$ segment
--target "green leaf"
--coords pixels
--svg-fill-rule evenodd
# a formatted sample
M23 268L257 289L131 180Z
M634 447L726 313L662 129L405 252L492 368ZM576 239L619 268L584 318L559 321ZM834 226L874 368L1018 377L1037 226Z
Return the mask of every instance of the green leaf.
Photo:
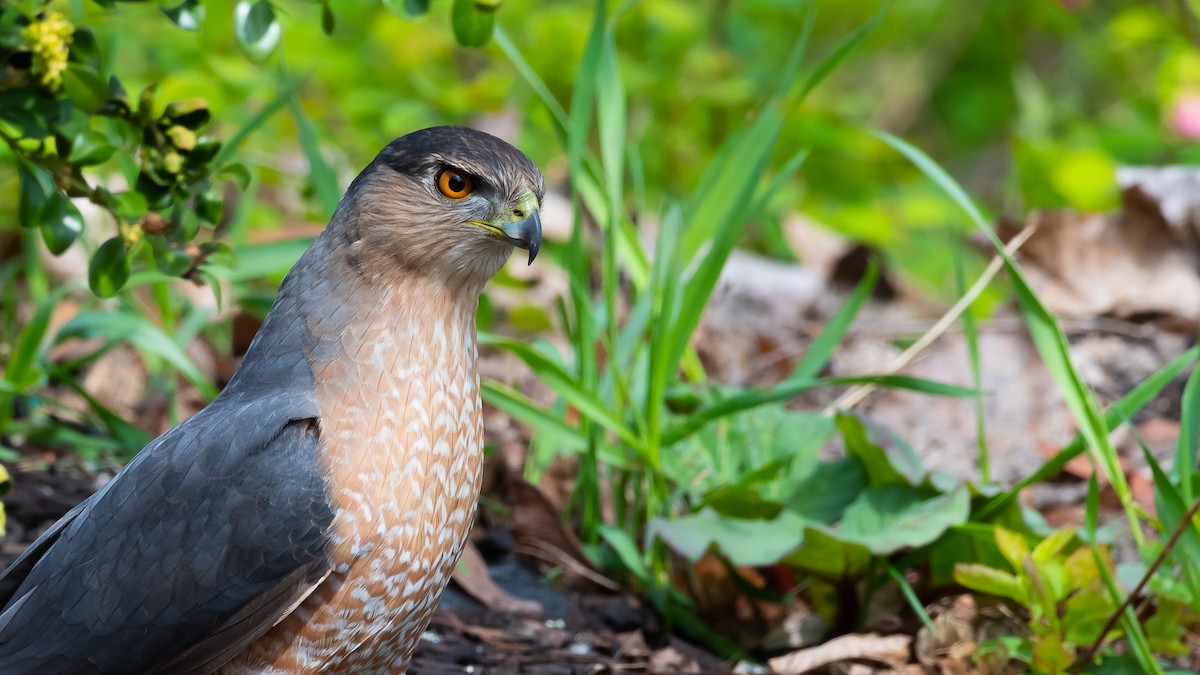
M66 195L60 191L55 191L50 197L41 213L41 232L48 249L55 255L60 255L77 239L82 230L83 224L82 216L78 209Z
M248 189L251 179L251 175L249 170L244 164L238 163L232 163L222 168L217 174L218 177L231 179L240 191L244 191Z
M207 101L203 99L196 98L174 101L168 104L164 110L162 117L170 125L177 125L194 132L206 126L212 117ZM189 150L195 148L193 140L193 148L184 148Z
M889 555L906 548L920 547L935 541L949 528L966 522L969 514L969 491L963 486L948 494L926 497L923 491L907 485L888 485L866 489L848 508L840 524L840 533L846 540L861 544L877 555Z
M321 2L321 22L322 30L325 35L330 36L334 33L335 27L335 17L331 8L328 2Z
M84 166L98 164L108 160L116 151L104 134L86 128L71 139L69 160L74 164Z
M383 0L384 6L392 13L402 17L410 19L421 17L429 11L430 0Z
M119 235L108 240L102 244L93 256L89 266L88 277L90 289L99 297L111 297L123 287L130 274L130 267L123 239Z
M1036 545L1031 554L1033 561L1040 566L1048 563L1058 556L1074 537L1075 533L1075 528L1069 527L1054 532Z
M127 191L111 195L111 206L116 214L130 222L136 221L144 215L148 209L148 203L145 196L138 192L134 191Z
M342 191L335 171L325 158L320 148L318 136L308 116L301 106L298 93L294 91L289 101L297 126L301 148L309 165L309 179L317 194L325 219L331 217L341 197Z
M161 8L162 12L176 25L184 30L197 31L202 27L206 16L205 6L198 0L185 0L180 4L171 8Z
M480 47L487 43L492 34L494 23L494 13L486 11L481 11L476 5L474 0L454 0L452 12L452 26L456 39L461 45L471 47Z
M775 520L754 520L724 517L711 510L706 510L671 520L656 517L647 527L647 540L660 539L680 555L693 562L698 560L714 546L721 551L736 565L761 566L773 564L800 546L804 539L804 519L784 511Z
M97 113L109 99L110 91L109 85L95 70L77 63L70 63L63 75L63 85L65 94L82 110L88 113Z
M235 35L242 48L252 60L261 61L270 55L278 45L281 35L281 28L276 19L274 8L268 0L259 0L252 4L247 0L240 0L235 8Z
M1027 541L1022 535L1000 526L995 527L995 539L998 548L1013 569L1020 574L1024 568L1024 560L1030 556L1030 549Z
M57 191L54 185L52 176L49 171L39 166L23 161L19 161L18 168L20 183L19 206L19 222L22 227L31 228L41 226L41 213L51 195Z
M615 527L604 525L599 530L600 535L612 548L626 568L638 579L648 581L652 578L641 556L635 543L625 531Z
M879 266L875 261L871 261L866 272L844 303L826 323L818 337L810 344L803 357L788 378L802 380L817 377L828 363L835 349L842 344L842 339L856 316L874 291L879 276Z
M919 477L907 477L894 466L886 451L868 437L867 430L863 422L856 417L840 412L835 419L836 425L841 432L848 454L860 461L867 474L867 484L871 486L881 486L893 484L910 484L918 481Z
M1016 575L980 564L974 563L961 563L955 566L954 577L957 582L968 589L999 597L1008 598L1023 604L1027 604L1028 598L1025 588Z
M820 463L813 473L794 486L790 496L785 499L785 507L812 521L830 525L841 519L846 509L866 487L866 473L860 460L852 456L825 463Z
M873 558L871 552L864 546L858 543L845 540L836 530L823 526L814 525L805 529L803 544L799 549L789 554L785 560L786 564L800 571L836 581L844 581L861 578L865 573Z

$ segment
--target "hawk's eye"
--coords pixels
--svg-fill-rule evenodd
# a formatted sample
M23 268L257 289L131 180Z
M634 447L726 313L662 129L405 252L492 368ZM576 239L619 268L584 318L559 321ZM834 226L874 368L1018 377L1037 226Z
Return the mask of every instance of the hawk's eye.
M452 169L444 169L438 174L437 181L437 185L440 192L447 197L454 199L462 199L469 195L473 189L473 181L469 176Z

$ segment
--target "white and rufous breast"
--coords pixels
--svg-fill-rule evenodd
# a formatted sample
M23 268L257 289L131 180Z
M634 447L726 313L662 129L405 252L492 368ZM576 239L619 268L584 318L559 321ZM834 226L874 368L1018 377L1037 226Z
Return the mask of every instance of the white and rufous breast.
M475 316L477 299L419 279L400 284L392 282L360 295L360 308L339 307L340 339L324 347L341 354L314 368L317 402L321 410L323 460L335 513L330 539L334 572L289 616L222 671L229 674L402 673L456 565L473 520L483 461L483 431L476 359Z

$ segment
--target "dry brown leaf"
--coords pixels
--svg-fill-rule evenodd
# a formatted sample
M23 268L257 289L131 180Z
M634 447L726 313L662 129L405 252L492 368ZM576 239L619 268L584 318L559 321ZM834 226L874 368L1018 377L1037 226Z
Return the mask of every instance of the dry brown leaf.
M1199 262L1196 249L1164 220L1160 212L1127 203L1127 208L1116 216L1055 212L1032 216L1040 219L1038 230L1022 248L1019 254L1028 280L1046 306L1058 316L1091 318L1101 316L1125 318L1152 315L1170 318L1175 325L1193 325L1200 320L1200 277L1195 273Z
M802 675L824 667L846 661L872 661L891 668L898 668L909 662L911 637L902 635L882 636L875 634L860 635L856 634L842 636L820 645L768 660L768 664L774 673L781 675Z
M516 598L495 584L491 577L486 564L473 542L468 541L463 551L462 557L452 576L455 583L465 592L489 609L505 611L509 613L532 616L541 616L544 608L538 601Z

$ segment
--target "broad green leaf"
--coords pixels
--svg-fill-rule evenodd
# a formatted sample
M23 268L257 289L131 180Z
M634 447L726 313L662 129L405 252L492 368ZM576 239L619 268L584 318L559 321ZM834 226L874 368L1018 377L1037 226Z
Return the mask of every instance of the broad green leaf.
M904 485L887 485L867 489L847 508L838 530L844 538L864 546L877 555L889 555L903 549L923 546L937 540L948 528L966 523L969 513L969 493L964 486L949 494L927 497L917 488Z
M116 214L133 223L142 217L150 207L142 193L131 190L110 195L110 204Z
M236 38L243 49L252 60L261 61L270 55L278 45L281 35L281 28L276 18L274 8L269 0L258 0L252 4L249 0L239 0L234 13Z
M116 152L116 148L112 145L104 134L86 128L72 138L69 160L74 164L85 166L101 163L108 160Z
M200 29L204 22L206 14L205 5L199 0L185 0L176 6L168 8L161 8L162 12L175 24L180 28L191 31L196 31Z
M68 249L73 242L77 239L83 228L83 221L82 216L78 209L64 193L56 190L49 198L41 214L41 232L48 249L55 255L59 255Z
M1013 569L1020 574L1024 568L1024 560L1030 556L1030 549L1027 541L1022 535L1000 526L995 527L995 539L998 548Z
M492 34L494 23L494 13L490 11L484 11L476 6L475 0L454 0L452 12L452 26L456 39L461 45L471 47L480 47L487 43Z
M1035 671L1043 673L1067 673L1074 662L1075 658L1074 650L1064 645L1058 635L1052 633L1047 635L1040 636L1034 643L1033 658L1033 664Z
M714 547L721 551L736 565L761 566L776 563L788 553L797 549L804 540L804 520L796 515L785 512L773 520L755 520L724 517L708 509L672 520L657 517L647 527L646 540L660 539L680 555L693 562L698 560Z
M1111 156L1096 148L1068 150L1058 153L1049 177L1051 184L1072 208L1083 211L1100 212L1112 210L1120 205L1120 191L1116 176L1117 164Z
M843 581L856 580L862 577L873 559L871 552L864 545L846 540L836 531L824 526L815 525L805 529L803 543L799 549L789 554L783 562L800 571L834 581Z
M89 266L88 278L90 287L94 294L100 297L111 297L120 290L128 279L130 272L130 267L123 239L119 235L108 240L102 244L93 256Z
M1074 538L1075 528L1068 527L1056 531L1044 539L1035 546L1031 554L1033 561L1039 565L1046 564L1058 556L1062 550Z
M895 484L909 484L916 481L910 480L895 467L882 447L872 442L868 437L866 427L857 417L840 412L835 418L836 424L842 435L848 454L860 461L867 474L867 484L871 486L881 486Z
M97 72L82 64L70 63L63 75L63 85L64 91L74 104L87 113L94 113L98 112L110 96L110 89L108 84Z
M1008 598L1023 604L1028 602L1028 595L1024 586L1016 575L980 564L972 563L962 563L955 566L954 577L957 582L968 589L999 597Z
M41 223L41 213L51 195L57 192L52 176L49 171L39 166L22 161L18 161L18 168L20 183L19 204L18 209L20 226L28 228L40 227Z
M846 509L866 487L866 473L860 460L852 456L825 463L820 463L812 473L792 487L790 496L785 499L785 507L812 521L830 525L841 519Z

